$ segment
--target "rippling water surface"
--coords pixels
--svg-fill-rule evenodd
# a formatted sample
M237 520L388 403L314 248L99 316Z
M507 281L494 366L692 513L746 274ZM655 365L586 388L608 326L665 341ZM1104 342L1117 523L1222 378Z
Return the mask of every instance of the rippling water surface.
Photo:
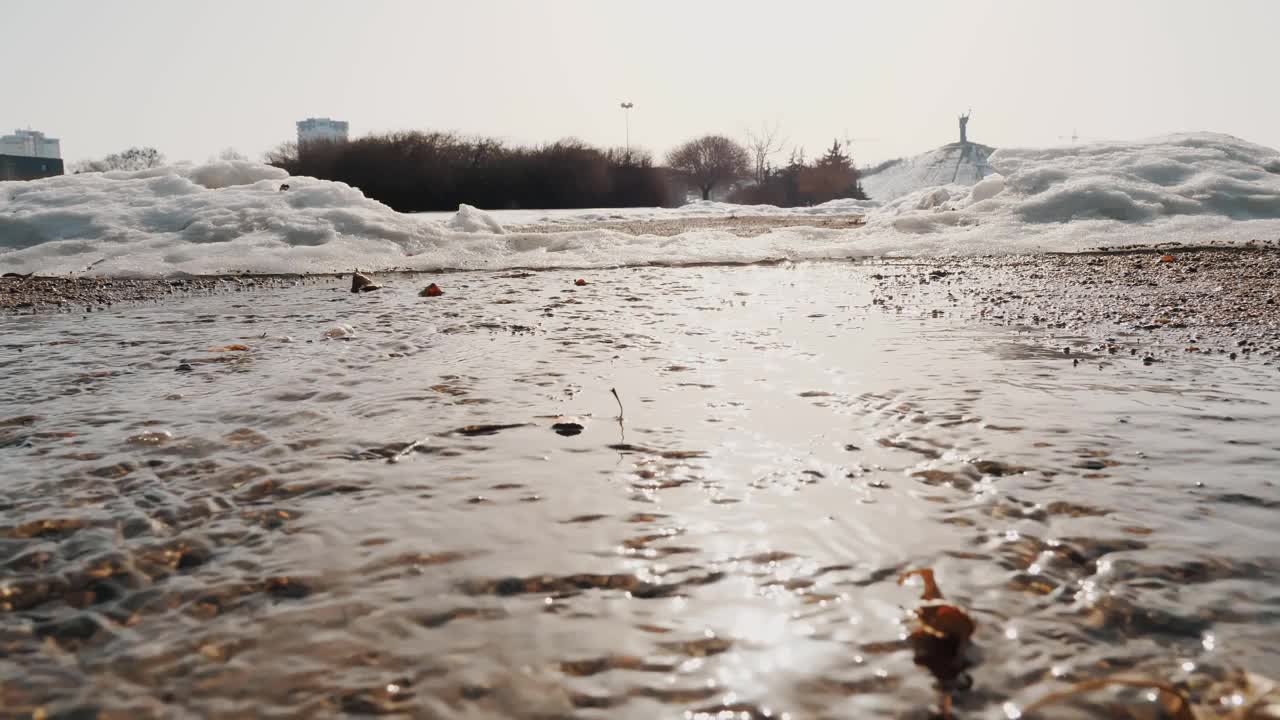
M945 307L892 309L873 303L866 269L841 263L797 266L593 271L580 288L566 272L390 277L384 291L354 297L339 280L78 315L0 318L0 713L121 717L317 717L386 714L408 717L929 717L940 701L933 677L915 664L906 639L920 588L897 584L901 572L932 566L948 601L965 608L978 625L954 707L958 717L1002 717L1064 683L1123 671L1163 678L1215 677L1234 669L1280 675L1280 488L1280 396L1273 368L1199 357L1148 367L1130 356L1063 356L1047 338L953 321ZM415 296L431 280L446 289L440 299Z

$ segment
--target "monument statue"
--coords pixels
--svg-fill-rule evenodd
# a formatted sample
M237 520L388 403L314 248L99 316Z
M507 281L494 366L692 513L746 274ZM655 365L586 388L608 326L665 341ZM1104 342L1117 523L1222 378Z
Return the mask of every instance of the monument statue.
M965 144L968 142L967 137L967 126L972 112L970 109L968 112L960 116L959 115L960 138L960 143Z

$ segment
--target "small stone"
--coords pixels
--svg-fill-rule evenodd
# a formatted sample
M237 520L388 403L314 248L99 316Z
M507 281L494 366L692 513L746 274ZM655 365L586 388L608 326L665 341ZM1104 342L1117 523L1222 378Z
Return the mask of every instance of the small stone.
M352 280L351 293L369 292L381 289L382 286L376 284L367 276L357 270L352 273Z

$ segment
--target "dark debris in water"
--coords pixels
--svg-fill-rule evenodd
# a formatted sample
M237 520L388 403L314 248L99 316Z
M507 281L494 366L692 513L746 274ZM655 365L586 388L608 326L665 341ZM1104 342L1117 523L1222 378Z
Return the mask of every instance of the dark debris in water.
M451 431L445 434L452 434L461 435L467 437L474 437L494 435L502 431L517 428L529 426L529 423L510 423L508 424L481 424L464 426Z
M522 578L513 577L484 581L469 581L464 583L461 588L466 594L508 596L527 594L544 594L562 598L574 596L584 591L593 589L624 592L633 597L647 599L679 596L685 588L713 583L723 578L723 573L714 572L687 578L679 582L655 583L643 580L633 574L626 573L610 574L577 574L562 576L541 575Z
M627 443L609 444L607 447L612 450L650 455L654 455L666 459L673 459L678 460L704 458L709 456L705 451L690 451L678 450L664 451Z
M583 432L584 428L582 424L574 422L553 423L552 429L556 434L567 437L579 435Z

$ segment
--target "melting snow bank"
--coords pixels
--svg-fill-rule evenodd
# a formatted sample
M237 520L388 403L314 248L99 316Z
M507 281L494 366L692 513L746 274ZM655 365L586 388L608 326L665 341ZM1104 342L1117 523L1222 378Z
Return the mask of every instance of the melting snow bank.
M36 181L0 183L0 270L46 274L169 275L244 271L288 273L394 269L478 269L576 267L843 258L887 254L976 254L1082 250L1102 245L1168 241L1240 243L1280 237L1280 154L1226 135L1188 134L1148 141L1034 150L999 150L989 158L995 173L970 187L952 185L919 190L880 207L848 200L798 210L698 202L675 210L619 211L629 218L717 216L796 216L796 225L749 239L718 231L694 231L673 237L638 236L604 230L533 234L508 233L491 214L466 206L446 221L398 213L345 184L287 175L279 169L243 162L183 165L134 173L83 174ZM866 228L834 230L803 227L805 216L867 212ZM614 211L584 211L571 220L613 219Z
M1074 251L1100 246L1160 242L1203 243L1214 242L1237 243L1280 238L1280 155L1274 150L1220 134L1198 133L1171 136L1142 142L1096 144L1045 149L1001 149L991 155L990 162L996 173L970 186L949 185L918 190L884 205L868 217L867 234L876 241L869 245L886 250L895 245L914 253Z
M865 175L861 182L867 195L877 201L887 202L922 189L951 184L971 186L994 172L990 164L990 156L996 149L976 143L952 143L923 154L896 162L873 174Z
M462 204L447 226L452 229L464 232L487 232L500 235L505 233L504 228L491 214L466 204Z

